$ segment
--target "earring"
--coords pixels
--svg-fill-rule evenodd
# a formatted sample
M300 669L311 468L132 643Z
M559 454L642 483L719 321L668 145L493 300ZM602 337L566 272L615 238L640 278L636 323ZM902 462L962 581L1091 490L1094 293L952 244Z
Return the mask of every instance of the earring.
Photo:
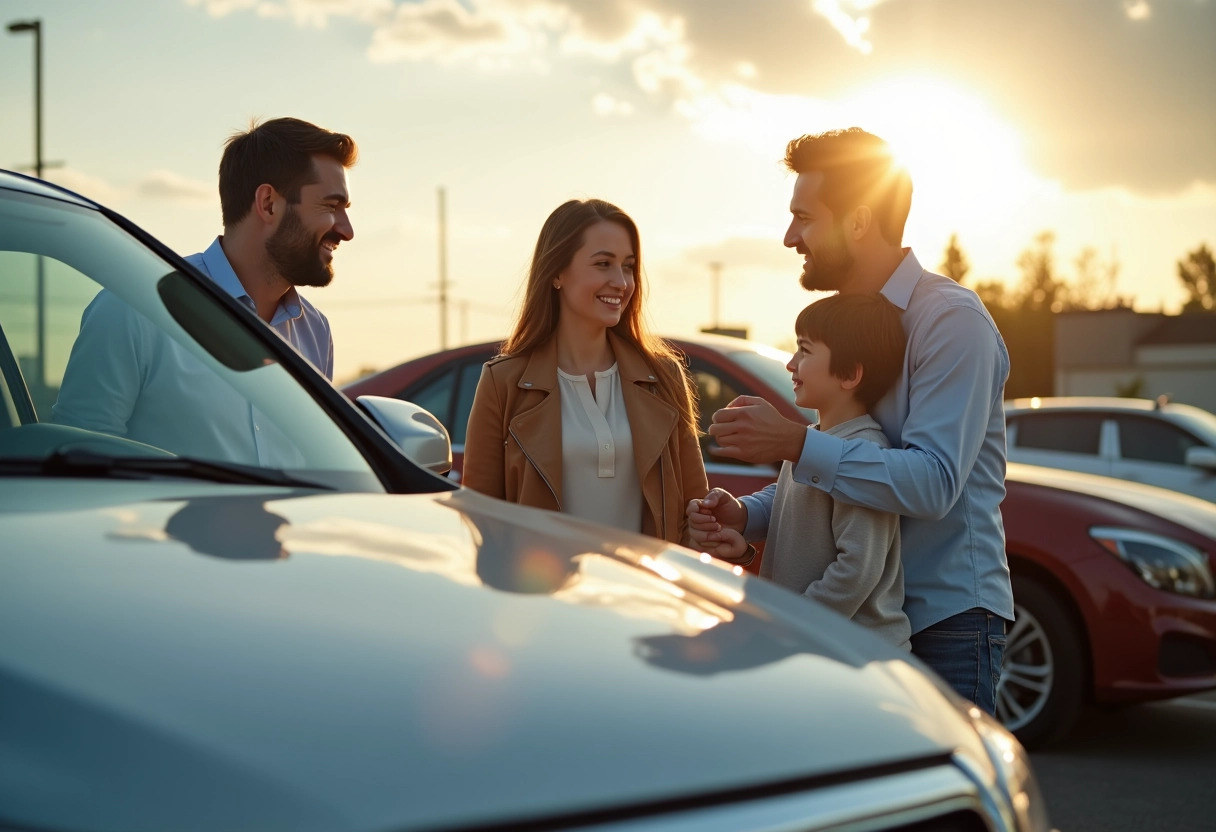
M561 286L560 282L555 281L553 285L555 289L560 290Z

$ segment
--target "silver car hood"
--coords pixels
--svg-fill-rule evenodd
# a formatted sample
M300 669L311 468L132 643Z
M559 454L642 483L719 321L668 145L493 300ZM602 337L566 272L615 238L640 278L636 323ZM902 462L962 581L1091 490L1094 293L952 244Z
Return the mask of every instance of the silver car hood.
M186 484L11 480L0 481L0 822L58 829L253 828L399 830L503 822L703 795L941 756L975 739L953 700L909 658L823 608L684 549L486 498L466 490L438 495L301 494L284 490Z

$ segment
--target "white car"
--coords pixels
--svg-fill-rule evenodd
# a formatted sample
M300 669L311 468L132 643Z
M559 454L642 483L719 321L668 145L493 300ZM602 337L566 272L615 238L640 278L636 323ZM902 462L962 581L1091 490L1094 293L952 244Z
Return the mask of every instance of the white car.
M1105 397L1038 397L1005 401L1009 461L1104 475L1162 487L1216 502L1216 415L1194 406L1160 400Z

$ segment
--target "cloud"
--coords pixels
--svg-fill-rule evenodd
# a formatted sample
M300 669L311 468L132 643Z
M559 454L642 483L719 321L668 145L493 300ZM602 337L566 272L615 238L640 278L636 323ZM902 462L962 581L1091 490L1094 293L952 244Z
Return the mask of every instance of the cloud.
M634 114L634 107L630 102L618 100L609 94L600 92L592 98L592 109L599 116L628 116Z
M1150 19L1153 10L1147 0L1124 0L1124 9L1128 18L1135 21L1140 21Z
M594 83L619 104L633 91L698 121L707 111L736 110L741 89L760 95L823 101L840 99L879 80L919 73L935 75L1000 108L1003 118L1025 135L1027 159L1041 174L1074 189L1122 185L1138 191L1174 191L1194 179L1216 180L1216 156L1209 145L1216 130L1216 108L1200 104L1212 99L1216 60L1208 35L1216 24L1216 4L1207 0L1168 3L1151 0L1021 0L1016 3L976 3L972 0L767 0L761 4L725 0L241 0L187 0L215 15L245 11L288 18L301 26L321 26L341 16L365 23L369 29L368 56L377 63L412 62L463 63L493 72L560 69L563 76ZM599 98L594 111L621 113ZM750 125L741 121L726 132L746 133ZM617 87L600 87L607 72Z
M69 166L51 169L45 171L45 178L49 181L80 194L103 205L108 205L116 201L121 194L121 189L113 185L109 181Z
M865 38L870 26L870 17L861 14L851 13L841 6L868 6L873 4L842 2L838 0L813 0L812 7L815 13L825 18L841 35L848 45L867 55L873 51L873 44Z
M347 17L366 22L374 22L384 19L393 11L393 0L187 0L188 5L202 8L211 16L221 18L238 11L252 10L262 17L291 19L298 25L325 29L331 17Z
M166 170L153 170L134 185L135 196L150 198L192 202L211 202L217 199L216 187L211 184L205 184Z
M720 242L691 247L684 251L682 257L686 262L703 264L718 263L724 264L723 277L729 271L739 274L758 269L768 271L788 272L796 275L801 266L800 257L783 246L778 232L770 237L734 237Z
M525 22L493 4L485 11L469 11L457 0L423 0L398 6L392 18L378 26L373 34L369 54L375 62L416 61L434 59L447 63L469 58L522 54L542 45L541 34Z

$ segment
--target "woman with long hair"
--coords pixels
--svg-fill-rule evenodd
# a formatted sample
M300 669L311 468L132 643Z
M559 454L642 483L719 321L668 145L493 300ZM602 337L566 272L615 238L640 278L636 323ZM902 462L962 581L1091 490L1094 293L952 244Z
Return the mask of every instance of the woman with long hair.
M638 230L632 219L617 207L600 199L566 201L547 218L537 240L520 317L498 356L484 366L468 422L462 483L480 492L525 505L566 512L589 520L688 544L686 505L709 490L699 446L695 400L682 360L670 345L646 332L642 312L644 288Z

